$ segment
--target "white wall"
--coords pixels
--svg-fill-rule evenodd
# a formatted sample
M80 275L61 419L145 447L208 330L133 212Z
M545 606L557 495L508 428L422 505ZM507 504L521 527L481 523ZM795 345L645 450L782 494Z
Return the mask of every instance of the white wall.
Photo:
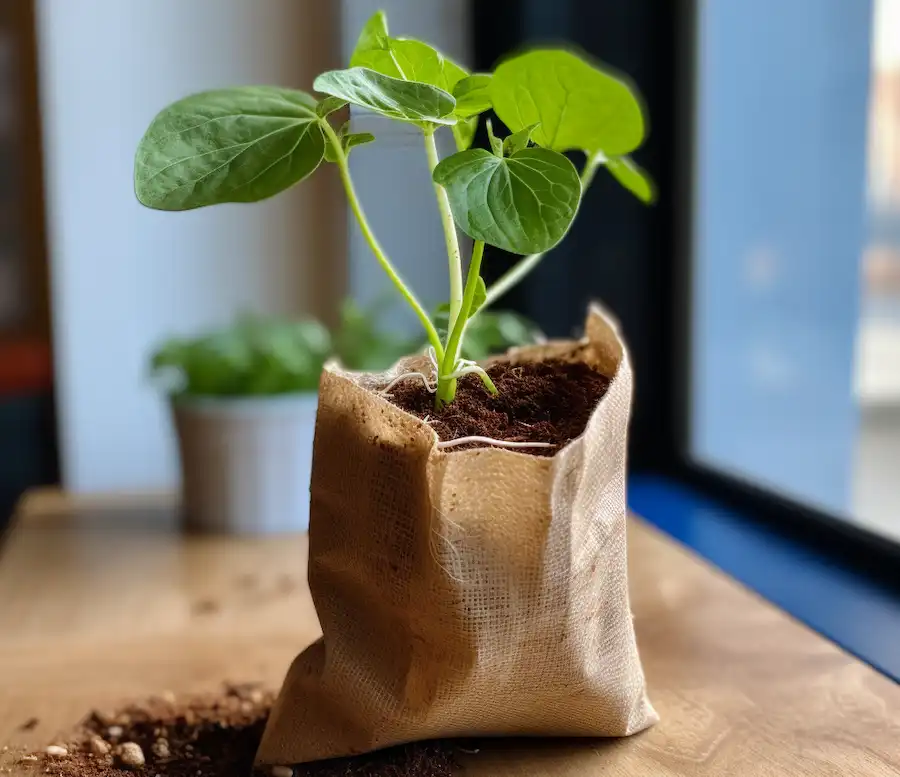
M279 313L324 312L332 308L339 291L345 255L345 210L335 198L334 177L324 173L264 205L222 207L180 214L157 213L140 207L132 193L132 165L136 144L155 113L165 104L192 91L226 85L269 82L309 89L316 72L337 65L339 42L334 3L311 0L38 0L37 6L60 443L64 486L79 492L170 487L175 484L176 466L169 423L162 401L144 380L147 351L163 336L226 322L240 309Z

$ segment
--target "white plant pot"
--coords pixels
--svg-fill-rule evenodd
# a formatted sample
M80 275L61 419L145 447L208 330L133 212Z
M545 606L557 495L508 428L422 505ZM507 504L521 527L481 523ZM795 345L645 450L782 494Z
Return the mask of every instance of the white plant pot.
M317 401L315 392L280 396L227 398L203 397L176 400L172 405L182 470L182 505L185 527L192 531L237 534L269 534L306 531L308 527L310 474Z

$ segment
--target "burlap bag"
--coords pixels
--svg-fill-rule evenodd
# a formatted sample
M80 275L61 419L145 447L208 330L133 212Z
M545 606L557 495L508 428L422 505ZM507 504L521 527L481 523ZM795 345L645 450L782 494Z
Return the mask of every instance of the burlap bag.
M291 764L364 752L418 739L467 736L617 736L637 733L658 719L648 700L635 642L626 579L625 459L632 379L627 353L613 325L595 308L588 317L586 338L517 350L506 357L516 362L551 357L588 361L613 380L582 435L551 458L495 448L456 451L436 449L436 433L425 423L399 409L375 392L415 360L406 360L387 374L367 375L327 370L321 381L311 488L309 583L324 636L294 659L273 709L257 755L258 764Z

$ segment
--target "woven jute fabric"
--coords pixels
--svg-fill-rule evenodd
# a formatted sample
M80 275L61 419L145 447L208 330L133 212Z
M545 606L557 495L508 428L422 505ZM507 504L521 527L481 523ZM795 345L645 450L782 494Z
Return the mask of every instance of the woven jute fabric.
M375 375L326 370L321 382L311 487L309 583L324 636L294 659L269 719L256 759L261 764L291 764L360 753L410 741L440 737L497 736L622 736L641 731L658 719L648 700L635 640L627 590L625 468L632 379L628 356L613 324L598 309L591 309L584 340L559 342L512 351L504 359L529 362L551 357L588 362L613 380L582 435L550 458L497 448L440 451L434 431L424 422L394 406L377 391L397 375L422 365L406 359L389 372Z

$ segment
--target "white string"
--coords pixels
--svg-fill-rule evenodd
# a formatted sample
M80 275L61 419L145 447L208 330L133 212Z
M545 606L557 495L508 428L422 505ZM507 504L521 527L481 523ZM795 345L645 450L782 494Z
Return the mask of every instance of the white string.
M439 364L437 359L436 352L433 346L428 346L426 350L426 354L429 359L435 375L439 375Z
M439 441L436 446L441 449L448 448L471 443L481 443L508 448L542 448L555 447L553 443L541 442L519 442L502 440L481 436L468 436L447 441Z
M425 373L417 371L402 374L392 380L387 386L380 390L381 394L388 395L389 391L400 381L413 377L420 377L428 393L434 393L438 390L436 377L439 373L439 367L435 350L433 346L428 346L426 353L433 371L433 375L429 377ZM469 374L487 375L486 371L473 360L459 358L456 363L455 371L447 375L447 379L457 379Z
M452 567L457 568L461 566L460 562L462 554L451 539L438 531L432 527L429 543L429 548L432 558L435 562L445 573L449 577L456 582L462 584L466 581L454 573L451 568L441 562L437 548L435 547L434 538L436 537L444 542L452 559L450 563ZM434 509L445 523L457 530L458 534L464 534L464 530L459 524L451 520L443 511L435 507Z
M395 378L385 387L378 392L382 394L387 395L394 386L401 381L413 377L417 377L421 379L426 390L430 393L436 393L437 387L431 385L428 378L424 373L416 371L402 374Z
M451 373L447 376L447 379L456 379L468 374L472 374L487 375L486 371L476 365L465 366L460 367L455 371Z

